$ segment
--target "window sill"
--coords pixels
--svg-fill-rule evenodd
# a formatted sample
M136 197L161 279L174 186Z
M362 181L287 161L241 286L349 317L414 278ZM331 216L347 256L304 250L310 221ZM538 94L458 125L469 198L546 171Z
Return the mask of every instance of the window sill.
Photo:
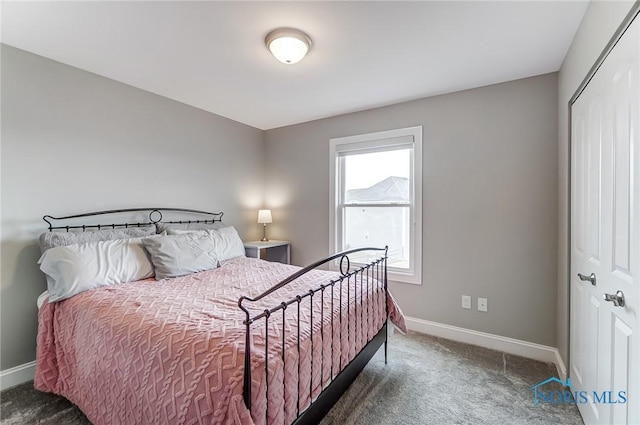
M388 281L398 282L399 283L405 283L415 285L422 285L421 276L417 275L412 275L388 271L387 274Z

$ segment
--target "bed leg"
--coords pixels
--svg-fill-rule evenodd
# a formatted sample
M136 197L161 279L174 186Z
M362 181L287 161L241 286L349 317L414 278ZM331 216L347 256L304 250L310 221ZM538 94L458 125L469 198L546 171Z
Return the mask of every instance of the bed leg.
M387 363L387 359L388 353L387 349L388 343L388 324L385 330L385 337L384 346L384 350L385 366Z
M387 263L388 253L388 246L385 246L385 254L383 264L383 269L384 275L383 275L385 302L384 300L386 324L385 325L385 337L384 346L385 362L385 366L387 363L387 352L388 340L390 321L389 309L388 304L389 297L388 284Z

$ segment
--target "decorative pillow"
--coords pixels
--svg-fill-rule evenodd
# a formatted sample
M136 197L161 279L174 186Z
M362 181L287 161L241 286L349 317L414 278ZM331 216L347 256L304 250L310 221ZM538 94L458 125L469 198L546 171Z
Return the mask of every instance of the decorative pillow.
M156 233L161 233L165 231L171 235L173 230L188 230L192 231L218 229L226 226L221 222L215 222L213 223L156 223Z
M151 256L151 260L155 267L156 280L164 279L217 268L218 262L213 239L205 232L195 232L186 234L147 238L142 240L144 246Z
M120 229L107 229L94 231L76 232L46 232L41 234L39 238L40 246L42 253L51 248L59 246L64 246L110 240L134 238L139 238L151 235L156 234L156 230L154 226L145 226L143 227L136 227Z
M50 302L60 301L82 292L104 286L140 280L154 275L153 266L143 245L141 237L108 241L102 241L54 247L49 249L43 254L38 262L40 268L47 276L47 282Z
M219 261L224 261L238 257L245 257L245 251L244 244L233 226L231 226L209 231L208 232L214 240L216 251Z
M206 234L211 237L215 245L215 251L219 261L224 261L241 256L245 256L245 251L244 244L233 226L230 226L211 230L168 230L169 234L173 235L198 234L202 235Z

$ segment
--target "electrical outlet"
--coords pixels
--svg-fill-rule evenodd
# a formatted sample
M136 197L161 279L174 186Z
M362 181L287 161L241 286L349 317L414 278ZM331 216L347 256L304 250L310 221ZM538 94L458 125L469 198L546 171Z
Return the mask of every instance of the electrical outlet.
M471 309L471 296L466 295L462 295L462 308L467 309Z
M478 311L485 312L489 311L488 310L488 302L487 298L478 298Z

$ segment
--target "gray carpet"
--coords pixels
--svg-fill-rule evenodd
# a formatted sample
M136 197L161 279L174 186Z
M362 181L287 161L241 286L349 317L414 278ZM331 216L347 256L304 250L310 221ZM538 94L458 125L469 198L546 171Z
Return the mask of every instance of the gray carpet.
M541 404L534 408L532 386L557 374L554 365L448 340L414 333L404 336L396 332L389 343L389 362L385 366L383 352L378 352L352 385L321 423L321 425L400 424L406 425L441 424L551 424L584 425L575 405L559 405Z
M321 425L354 424L421 424L552 424L583 425L576 406L541 404L534 408L531 387L555 374L555 366L490 350L414 333L404 336L396 332L391 338L389 345L389 364L385 366L382 350L378 352L324 420ZM0 424L86 425L90 423L79 410L63 398L35 391L31 382L0 393Z

